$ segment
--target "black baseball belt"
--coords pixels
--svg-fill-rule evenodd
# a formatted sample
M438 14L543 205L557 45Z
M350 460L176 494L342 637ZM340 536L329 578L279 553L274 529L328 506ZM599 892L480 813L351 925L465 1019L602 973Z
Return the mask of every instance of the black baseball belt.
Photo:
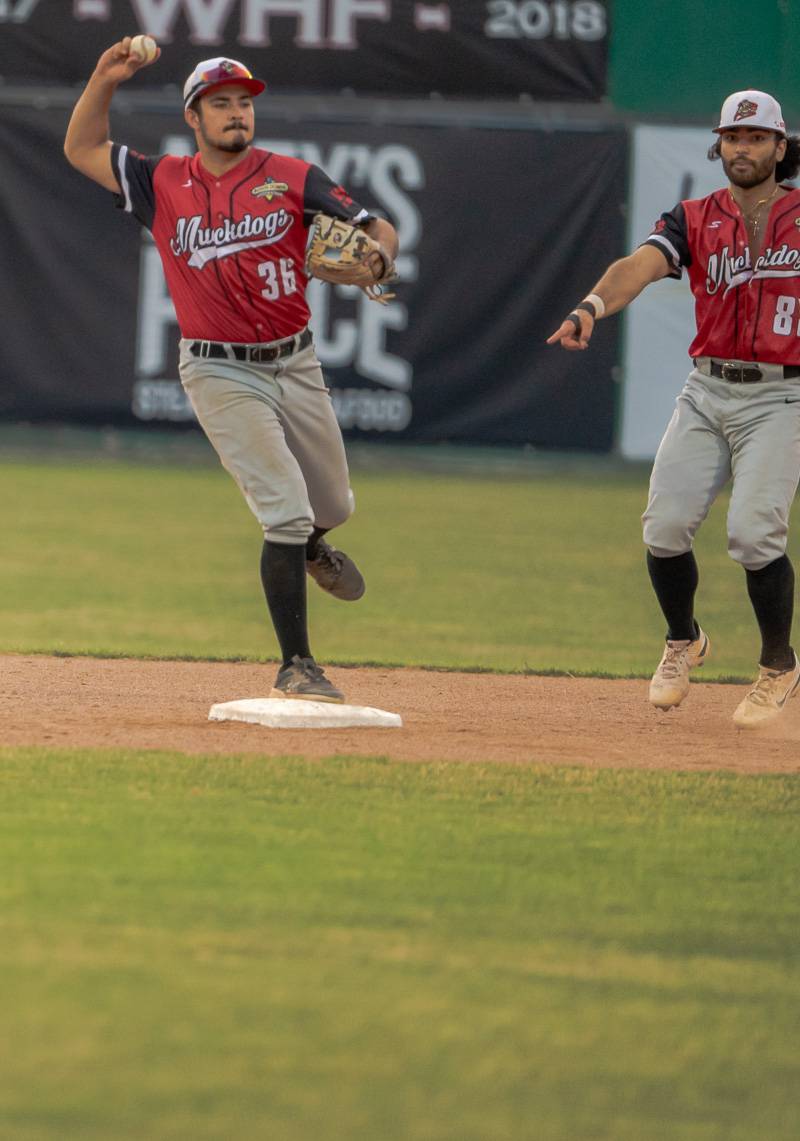
M783 379L786 380L800 377L800 366L723 361L707 358L696 358L693 363L699 371L734 384L750 384Z
M270 362L287 357L306 348L313 341L311 332L307 327L302 332L282 341L265 344L247 344L198 340L190 342L187 346L188 351L193 355L202 359L233 359L246 362L261 363Z

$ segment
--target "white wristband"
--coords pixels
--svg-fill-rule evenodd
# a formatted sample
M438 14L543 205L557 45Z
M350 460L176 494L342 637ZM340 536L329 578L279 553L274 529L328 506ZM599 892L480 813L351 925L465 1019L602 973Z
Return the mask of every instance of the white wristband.
M583 299L594 305L596 312L596 319L602 318L605 312L605 304L600 296L595 293L591 293Z

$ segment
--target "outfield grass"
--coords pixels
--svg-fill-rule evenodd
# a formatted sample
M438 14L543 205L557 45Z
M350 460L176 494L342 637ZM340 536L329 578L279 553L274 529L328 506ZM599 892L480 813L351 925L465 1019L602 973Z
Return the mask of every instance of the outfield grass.
M798 784L793 779L512 767L396 765L345 758L327 761L186 758L166 754L0 750L0 955L4 1029L0 1039L0 1136L18 1141L262 1141L767 1141L798 1137L797 942L800 896L797 865Z
M646 574L638 520L646 499L646 471L640 467L616 470L599 461L597 472L545 470L525 478L404 472L355 471L358 512L333 538L361 564L368 581L368 595L354 607L335 602L310 585L313 649L325 662L373 662L516 671L525 670L648 676L660 654L663 626ZM228 476L219 468L84 462L65 464L6 463L0 466L0 520L4 541L0 570L0 650L257 659L274 658L276 649L257 578L261 533ZM702 574L697 613L712 638L713 654L703 676L751 678L760 646L741 571L726 555L723 500L715 507L697 542Z
M794 1141L800 1132L797 1098L798 779L511 767L392 765L382 761L183 757L170 754L0 749L0 988L0 1140L7 1141L728 1141ZM664 634L645 571L638 521L646 495L646 471L601 463L516 474L354 470L358 513L334 538L363 565L370 588L356 607L336 603L311 586L314 647L321 660L648 675ZM214 466L92 461L79 451L71 462L1 464L0 651L265 659L276 653L257 579L261 535L228 476ZM725 555L723 499L701 532L699 615L715 646L704 676L752 676L758 645L741 572Z

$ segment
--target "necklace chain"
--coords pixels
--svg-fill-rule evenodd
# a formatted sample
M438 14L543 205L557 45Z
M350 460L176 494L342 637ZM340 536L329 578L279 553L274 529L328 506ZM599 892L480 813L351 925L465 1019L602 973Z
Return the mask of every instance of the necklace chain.
M770 195L760 200L747 212L739 205L730 189L729 193L732 200L738 207L746 224L752 227L753 236L756 237L758 233L763 214L762 215L763 208L774 199L781 185L777 184Z

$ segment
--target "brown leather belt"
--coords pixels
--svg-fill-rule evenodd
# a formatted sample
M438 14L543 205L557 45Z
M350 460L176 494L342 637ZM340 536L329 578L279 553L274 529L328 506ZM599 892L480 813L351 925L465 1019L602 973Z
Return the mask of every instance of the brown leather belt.
M758 383L774 377L775 373L782 374L782 379L790 379L800 377L800 366L788 366L770 365L769 369L773 376L768 378L757 364L736 364L729 362L710 360L707 367L708 374L734 384L747 384ZM706 371L702 367L700 371Z
M305 329L299 334L287 340L273 344L243 344L209 341L193 341L186 346L191 354L202 359L233 359L246 362L263 363L270 362L287 357L306 348L313 341L310 329Z

